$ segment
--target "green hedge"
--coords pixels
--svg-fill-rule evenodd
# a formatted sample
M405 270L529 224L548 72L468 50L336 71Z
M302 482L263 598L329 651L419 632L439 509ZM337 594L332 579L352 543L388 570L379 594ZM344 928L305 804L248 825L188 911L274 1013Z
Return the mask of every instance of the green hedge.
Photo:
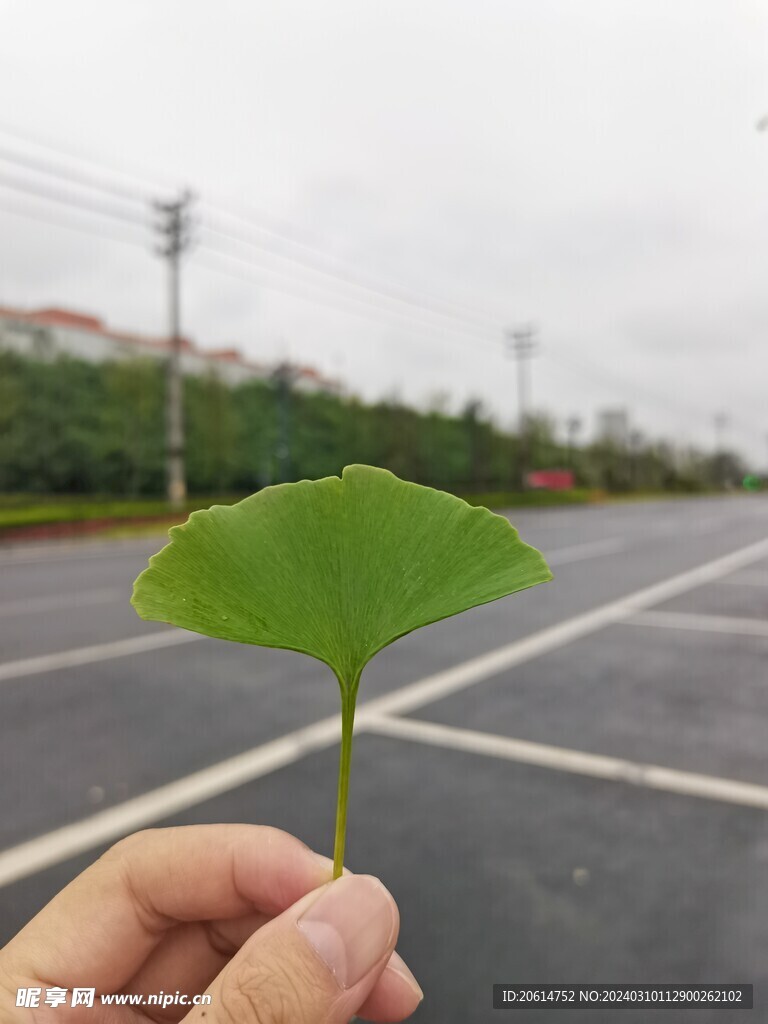
M180 514L166 502L158 500L123 500L117 501L80 499L76 500L64 499L35 503L17 504L18 496L13 496L11 503L0 505L0 531L26 527L90 521L104 519L120 521L169 517ZM195 499L187 502L179 518L196 509L209 507L213 504L227 504L237 501L237 497Z
M543 415L532 420L530 431L530 469L573 467L579 489L570 495L537 492L521 495L514 493L520 474L518 439L498 427L479 402L469 402L458 416L440 410L419 411L392 400L370 404L324 394L282 393L267 382L253 381L230 389L214 376L185 379L186 468L189 491L194 494L246 494L277 481L337 475L346 464L363 463L386 467L405 479L450 490L499 506L587 501L594 489L623 494L634 491L694 492L742 479L745 469L727 452L709 460L692 452L684 461L671 447L657 442L637 446L632 454L604 442L569 452L558 442L553 422ZM0 493L35 495L37 523L57 521L62 511L51 495L81 496L82 507L74 505L74 518L133 515L119 499L155 500L154 513L145 505L143 514L163 514L164 466L163 371L158 362L141 360L94 364L71 359L37 362L0 352ZM99 510L85 496L100 495L107 507ZM15 498L0 502L0 510L21 506Z

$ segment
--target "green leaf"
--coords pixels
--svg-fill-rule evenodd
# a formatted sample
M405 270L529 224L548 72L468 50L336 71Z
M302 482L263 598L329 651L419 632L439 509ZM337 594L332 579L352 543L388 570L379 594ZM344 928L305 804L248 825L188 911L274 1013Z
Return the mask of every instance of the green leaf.
M359 679L364 666L381 649L414 629L551 579L551 574L540 553L522 542L508 521L481 507L472 507L453 495L402 481L385 470L360 465L347 467L342 476L270 487L234 505L193 512L186 524L170 530L171 542L155 556L135 584L132 604L143 618L163 621L213 637L303 652L326 663L336 674L342 691L342 728L333 877L339 877L343 869L354 714Z
M132 603L142 618L163 621L213 637L303 652L329 664L344 688L354 686L365 664L381 649L414 629L551 579L551 574L540 553L522 542L508 520L440 491L402 481L387 471L367 466L350 466L338 477L272 486L234 505L194 512L186 524L170 530L171 543L150 559L150 565L136 581Z

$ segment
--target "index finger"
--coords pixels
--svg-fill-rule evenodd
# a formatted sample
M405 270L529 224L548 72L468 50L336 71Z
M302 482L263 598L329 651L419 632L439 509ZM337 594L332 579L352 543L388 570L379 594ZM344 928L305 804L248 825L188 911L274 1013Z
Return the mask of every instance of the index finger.
M257 911L272 916L282 912L308 892L331 879L332 863L287 833L269 827L242 825L210 825L151 830L138 833L118 843L56 896L4 950L17 973L67 987L84 986L115 992L134 975L170 927L180 922L229 918Z

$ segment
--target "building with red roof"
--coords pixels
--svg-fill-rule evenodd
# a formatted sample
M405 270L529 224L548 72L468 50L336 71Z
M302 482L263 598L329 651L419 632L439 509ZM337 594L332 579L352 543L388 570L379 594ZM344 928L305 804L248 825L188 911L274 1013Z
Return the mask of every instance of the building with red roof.
M168 339L112 330L97 316L55 307L34 310L0 307L0 351L10 351L27 358L45 362L65 357L99 363L139 358L161 360L166 359L171 345ZM274 366L247 360L237 348L201 349L188 338L181 338L181 367L183 375L214 376L232 387L252 380L266 380L271 378L275 370ZM341 394L340 382L326 378L313 368L298 366L293 368L293 381L297 390Z

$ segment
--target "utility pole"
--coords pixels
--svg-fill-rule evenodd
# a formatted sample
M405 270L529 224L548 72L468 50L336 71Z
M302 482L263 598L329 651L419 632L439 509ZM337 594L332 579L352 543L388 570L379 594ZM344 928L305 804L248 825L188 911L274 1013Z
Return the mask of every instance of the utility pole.
M714 468L717 483L722 487L727 487L728 461L726 457L726 443L725 438L730 419L726 413L720 412L713 416L715 436Z
M160 219L156 227L161 240L157 253L168 261L169 311L169 352L166 368L165 418L166 422L166 475L167 501L175 508L181 507L186 499L186 483L184 449L183 384L181 368L180 291L180 270L181 258L191 245L191 207L194 195L186 189L175 201L154 201L154 208Z
M534 338L535 332L534 326L529 324L507 331L506 335L507 351L517 362L519 470L520 485L523 490L527 489L527 479L530 459L529 414L530 385L529 362L535 353L537 344Z
M582 427L582 419L577 415L571 415L567 420L566 424L567 436L567 445L568 465L572 470L574 467L574 452L577 442L577 438L581 431Z
M277 408L277 440L275 448L279 483L291 481L292 464L291 449L292 421L291 398L293 385L296 377L296 369L287 362L282 362L272 374L275 389Z

